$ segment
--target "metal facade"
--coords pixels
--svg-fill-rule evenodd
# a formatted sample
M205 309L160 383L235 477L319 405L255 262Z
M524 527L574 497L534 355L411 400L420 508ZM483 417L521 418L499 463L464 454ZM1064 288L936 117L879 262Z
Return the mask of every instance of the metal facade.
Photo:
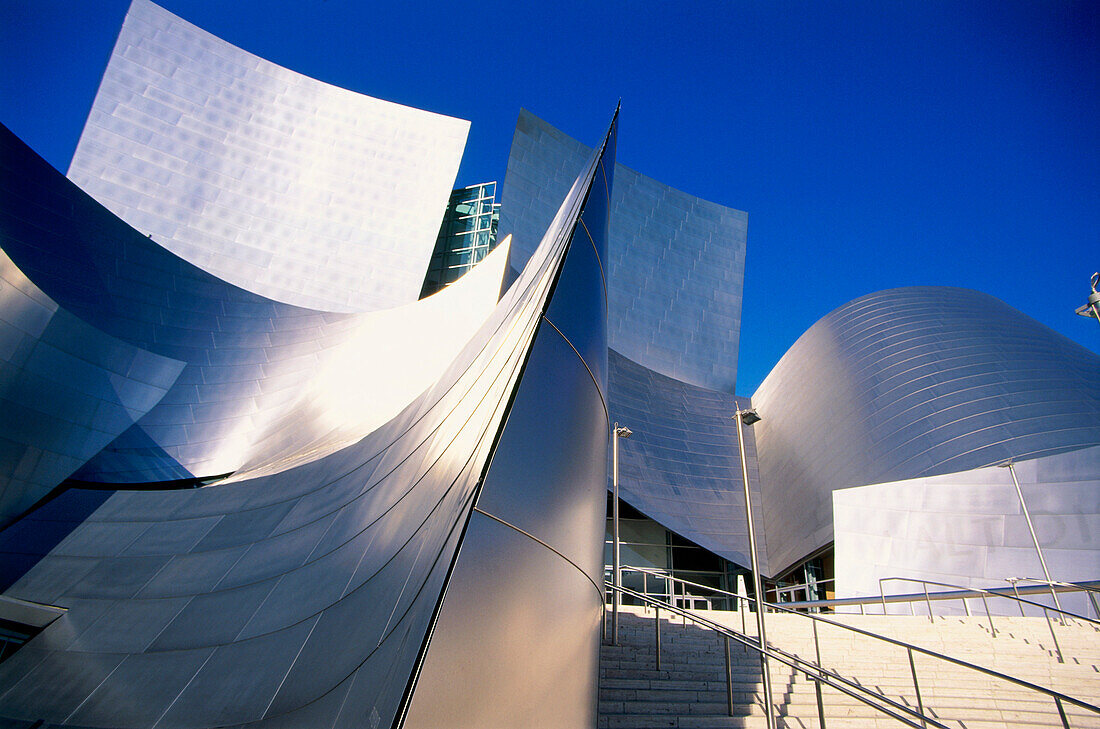
M965 471L1015 459L1039 458L1100 444L1100 357L988 295L966 289L916 286L864 295L829 314L808 330L781 359L751 399L763 418L756 428L769 556L773 568L784 569L832 540L832 492L837 489Z
M832 495L835 524L835 559L838 597L879 594L879 579L899 576L914 577L970 587L1007 587L1006 577L1043 578L1043 572L1009 471L1003 467L988 467L961 472L834 491ZM1100 445L1013 464L1052 579L1059 581L1095 580L1100 573ZM1062 595L1062 606L1086 616L1091 609L1083 595ZM885 583L885 593L921 592L920 583L893 581ZM999 614L1018 614L1019 606L1006 600L988 600L989 609ZM934 603L935 612L963 614L965 608L957 601Z
M629 424L634 433L630 439L620 441L620 497L656 521L701 546L743 567L749 566L749 550L736 427L731 417L739 405L748 408L748 399L683 383L642 366L613 351L609 352L612 420ZM762 523L754 428L744 429L756 524ZM771 574L761 549L761 571ZM764 535L757 536L762 546L766 540Z
M624 356L663 375L709 389L732 393L735 387L746 245L747 214L683 193L621 165L616 165L614 189L611 194L608 256L605 267L609 304L608 327L609 346ZM589 154L590 149L523 109L517 123L502 192L500 235L513 234L513 263L518 269L526 259L554 212L554 207Z
M7 172L0 181L0 216L5 250L17 267L60 305L91 326L147 353L149 362L136 367L132 376L148 378L167 392L123 396L134 400L129 420L116 422L117 437L54 482L73 474L80 480L112 483L151 482L219 475L235 471L281 446L270 444L285 427L288 413L295 413L294 434L299 440L307 431L330 440L341 416L355 432L366 413L379 426L434 380L494 308L504 261L489 263L477 277L497 280L467 284L420 303L401 308L355 315L317 311L275 302L222 281L187 262L130 228L49 166L5 129L0 139ZM421 338L384 336L414 326L432 326L431 334ZM354 391L371 406L355 410ZM327 408L301 419L312 404ZM113 385L106 384L100 397L111 397ZM321 391L340 391L339 403ZM81 417L74 417L70 425L86 427Z
M333 431L327 444L310 429L312 401L300 400L292 421L304 424L301 432L285 436L262 464L215 486L194 490L117 492L96 508L5 593L9 597L63 606L67 613L0 667L0 717L102 727L267 725L356 726L393 723L404 707L416 711L423 691L438 703L434 690L412 688L422 662L421 685L432 686L433 666L449 664L445 646L470 641L471 623L448 628L447 618L463 600L493 598L469 571L488 568L500 578L487 539L519 540L507 585L496 584L502 604L537 600L553 595L569 628L552 637L557 663L523 645L502 641L492 666L520 671L533 691L556 685L550 705L558 717L593 719L602 592L594 584L600 573L607 424L603 398L606 340L601 318L606 305L598 273L607 205L584 206L600 157L595 154L524 272L447 369L392 420L350 439L347 427ZM88 492L69 491L0 535L0 554L20 556L27 545L27 532L72 513ZM508 726L516 711L543 714L517 694L514 703L497 702L498 726ZM103 208L85 206L87 228L115 225ZM489 672L468 677L474 696L487 695ZM548 582L532 586L517 577L538 565ZM550 402L571 423L548 419L543 407ZM495 295L500 277L481 282ZM540 464L538 480L527 472L532 462ZM72 187L57 175L55 189ZM567 667L571 683L557 685ZM562 388L561 372L574 372ZM432 635L444 646L436 656Z
M127 223L216 277L283 303L340 312L377 310L417 300L465 143L469 122L364 96L302 76L230 45L146 0L133 0L68 172L70 178Z

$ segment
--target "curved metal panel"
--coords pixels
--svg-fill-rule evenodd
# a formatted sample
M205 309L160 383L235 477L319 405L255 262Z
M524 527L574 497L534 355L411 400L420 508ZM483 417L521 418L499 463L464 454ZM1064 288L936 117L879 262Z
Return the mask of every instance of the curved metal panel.
M771 565L785 568L832 539L832 492L836 489L962 471L1016 459L1038 458L1100 443L1100 358L991 296L970 290L941 287L915 287L882 291L856 299L821 319L791 347L751 398L764 419L756 426L760 469L764 479L764 514Z
M601 160L613 161L616 124L614 119L604 143L584 169L589 186L554 293L544 315L462 544L402 727L582 727L596 724L600 622L603 606L602 548L605 514L605 471L608 424L604 403L606 340L599 259L605 245L607 184Z
M166 357L182 363L168 373L174 381L167 393L76 473L81 480L121 483L158 481L223 474L279 455L286 446L280 439L290 424L294 446L309 432L318 440L333 443L341 427L348 438L387 421L438 377L495 307L507 254L506 241L457 285L426 300L384 311L353 315L318 312L275 302L216 279L139 234L61 176L5 129L0 130L5 173L0 180L0 227L6 251L24 272L62 307L110 335L156 355L141 367L151 377L160 377L157 362ZM412 328L423 333L418 337L396 336Z
M992 467L833 491L837 597L881 594L878 579L899 576L922 578L968 587L1006 587L1005 577L1042 578L1043 572L1010 474L1006 468ZM1100 446L1015 463L1014 467L1052 579L1060 581L1089 581L1100 575ZM989 600L989 609L1002 614L1017 614L1019 606L1004 600ZM886 592L920 592L919 583L887 582ZM935 603L935 612L964 612L960 603ZM1087 614L1091 608L1079 594L1078 614ZM1074 595L1062 595L1061 604L1071 610Z
M38 502L57 485L156 405L170 389L186 363L153 354L103 333L64 310L33 284L0 248L0 529Z
M608 289L608 345L630 359L667 376L708 389L733 392L735 387L746 244L747 214L691 196L616 163L614 170L615 184L609 198L608 254L603 261ZM513 235L513 266L520 269L553 214L554 208L591 150L523 109L516 126L503 189L499 233Z
M132 491L113 494L5 593L69 609L0 669L0 715L7 719L105 727L189 727L247 725L361 726L364 721L391 726L421 653L484 473L555 283L595 165L575 186L529 266L446 370L394 418L370 433L369 418L347 423L319 441L308 402L297 401L302 431L288 434L257 469L237 474L233 481L197 490L161 492ZM14 551L19 530L0 533L0 553ZM577 636L577 646L595 648L594 631ZM351 439L354 422L363 430ZM598 554L598 532L591 548Z
M738 406L748 408L748 399L687 384L644 367L612 350L610 354L610 409L613 420L630 426L634 435L620 441L620 497L656 521L714 553L745 567L750 564L747 529L736 426L731 418ZM755 523L762 522L754 427L744 429L750 485L753 494ZM761 570L771 575L761 548ZM762 545L766 543L765 535L758 535Z
M417 300L465 143L469 122L379 100L313 80L238 49L145 0L133 0L68 172L70 178L122 219L187 260L225 280L278 301L323 310L348 312L382 309Z

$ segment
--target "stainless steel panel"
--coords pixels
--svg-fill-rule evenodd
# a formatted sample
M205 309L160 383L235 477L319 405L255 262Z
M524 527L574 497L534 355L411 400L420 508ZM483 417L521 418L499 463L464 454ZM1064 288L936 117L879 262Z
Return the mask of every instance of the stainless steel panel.
M644 367L611 350L609 387L611 419L632 428L632 438L620 440L620 497L666 527L730 561L747 567L750 561L737 436L732 415L738 407L748 407L748 400L681 382ZM759 474L757 470L755 426L744 429L755 523L762 523ZM759 559L763 573L772 574L762 548ZM759 543L764 546L771 536L756 529Z
M782 570L832 539L832 494L836 489L965 471L1015 459L1040 458L1100 443L1100 358L991 296L962 288L916 287L882 291L856 299L822 318L791 347L751 398L764 420L755 426L764 486L764 514L770 563Z
M403 727L467 726L474 727L574 727L595 725L600 617L603 603L602 567L608 422L604 398L605 312L598 253L604 249L605 206L597 205L591 214L586 203L566 256L559 281L536 337L466 531L409 703ZM604 192L597 158L589 163L587 175L600 174L601 185L590 188L587 201ZM614 120L605 146L598 151L610 164L616 135ZM586 198L575 184L562 209Z
M835 524L835 561L838 597L879 594L879 578L899 576L922 578L970 587L1007 587L1006 577L1043 577L1043 572L1010 475L1006 468L988 467L966 471L838 490L832 493ZM1052 579L1063 581L1092 580L1100 571L1100 445L1060 454L1016 462L1014 466ZM1006 600L989 600L989 607L995 614L1018 615L1019 606ZM886 582L886 593L920 592L920 583ZM962 614L963 607L957 603L933 603L936 614ZM1047 597L1030 598L1051 604ZM1078 609L1090 610L1083 600ZM1071 595L1060 597L1064 605Z
M69 177L121 218L183 258L226 281L283 302L332 311L364 311L385 308L416 301L465 143L469 122L364 96L303 76L238 49L145 0L134 0L127 14L69 170Z
M602 595L583 573L541 544L481 514L475 513L463 541L463 547L404 727L409 729L445 727L480 729L515 727L570 729L596 726L599 643Z
M610 196L607 254L603 261L608 288L608 346L632 360L665 375L694 385L732 393L735 387L748 214L693 197L618 164L609 166L615 180ZM519 269L534 249L560 201L591 150L523 109L516 124L503 190L499 235L513 234L512 264Z

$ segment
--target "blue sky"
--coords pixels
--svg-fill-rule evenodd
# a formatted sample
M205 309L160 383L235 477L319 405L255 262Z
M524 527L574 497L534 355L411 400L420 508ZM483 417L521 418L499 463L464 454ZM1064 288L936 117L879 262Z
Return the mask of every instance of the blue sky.
M663 182L750 214L738 392L750 394L795 339L825 313L864 293L905 285L961 285L990 293L1094 351L1100 350L1100 325L1072 313L1087 297L1089 275L1100 267L1100 3L1090 2L660 2L591 2L364 3L359 0L300 0L291 2L161 0L168 10L253 53L318 79L378 97L471 120L473 124L458 184L503 178L515 118L521 105L584 142L595 143L622 97L618 161ZM0 120L61 170L66 169L129 0L0 0Z

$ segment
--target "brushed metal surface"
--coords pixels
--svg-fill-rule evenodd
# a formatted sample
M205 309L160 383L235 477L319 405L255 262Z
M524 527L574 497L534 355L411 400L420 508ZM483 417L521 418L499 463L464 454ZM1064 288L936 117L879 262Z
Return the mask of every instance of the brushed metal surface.
M621 164L613 165L614 184L609 197L608 251L603 261L608 290L608 346L630 359L667 376L708 389L735 392L748 214L680 192ZM557 203L588 156L590 149L527 111L521 109L513 138L501 200L500 235L513 234L513 266L520 269L552 216Z
M835 527L835 555L837 597L879 595L879 578L899 576L923 578L968 587L1006 587L1005 577L1042 578L1043 572L1007 468L993 466L960 472L838 490L832 493ZM1059 454L1015 462L1014 467L1053 580L1073 582L1095 579L1100 570L1100 445ZM1063 607L1088 616L1092 611L1084 595L1060 595ZM1019 615L1019 605L1006 600L989 600L989 609L996 614ZM886 594L921 592L919 583L893 581L885 584ZM964 609L957 600L933 604L936 614L963 614ZM1048 596L1038 595L1027 599L1052 604ZM908 613L906 604L891 609Z
M755 426L763 486L765 528L772 567L782 569L832 540L832 494L836 489L965 471L1015 459L1037 458L1100 444L1100 357L993 297L973 290L942 287L914 287L882 291L860 297L822 318L793 345L767 377L751 400L764 419Z
M349 312L381 309L416 301L465 145L469 122L372 98L311 79L236 48L146 0L132 0L67 175L118 216L186 260L228 282L278 301L321 310Z

